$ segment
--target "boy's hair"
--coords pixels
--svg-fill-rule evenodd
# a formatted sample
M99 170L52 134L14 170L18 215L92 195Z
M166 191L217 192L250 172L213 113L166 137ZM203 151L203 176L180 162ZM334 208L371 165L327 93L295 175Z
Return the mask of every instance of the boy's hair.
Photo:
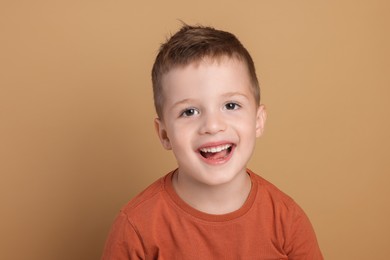
M176 67L182 67L194 62L198 62L205 58L218 59L223 57L236 58L246 64L252 85L252 89L256 103L260 105L260 90L258 80L256 74L254 63L249 53L246 49L234 35L228 32L215 29L211 27L199 26L191 26L184 24L182 28L165 42L161 46L152 69L152 79L155 109L159 118L162 118L163 102L164 102L162 80L163 75Z

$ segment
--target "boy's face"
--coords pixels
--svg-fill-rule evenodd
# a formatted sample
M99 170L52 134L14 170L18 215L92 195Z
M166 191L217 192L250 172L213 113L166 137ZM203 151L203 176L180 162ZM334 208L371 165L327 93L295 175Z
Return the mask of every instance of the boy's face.
M163 93L164 97L163 118L155 121L156 128L164 148L172 149L178 163L180 177L198 184L215 185L222 184L234 181L235 177L246 172L246 166L253 152L256 140L262 133L266 116L264 106L257 107L251 88L251 84L245 64L235 59L223 58L215 62L208 58L198 63L172 69L163 78Z

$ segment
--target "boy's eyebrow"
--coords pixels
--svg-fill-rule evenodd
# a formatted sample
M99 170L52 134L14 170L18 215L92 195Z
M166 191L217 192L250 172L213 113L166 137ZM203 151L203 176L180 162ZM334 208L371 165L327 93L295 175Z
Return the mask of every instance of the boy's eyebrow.
M246 94L239 92L230 92L223 94L222 97L227 98L228 98L236 96L240 96L246 99L250 99L249 98ZM187 99L184 99L174 103L172 106L172 108L173 108L179 105L190 103L194 103L195 101L196 100L189 98L185 98Z
M187 98L185 99L184 99L174 103L172 106L172 108L173 108L179 105L189 103L193 103L194 101L193 99Z
M229 92L222 95L225 97L230 97L237 96L241 96L247 99L249 99L249 97L245 94L241 92Z

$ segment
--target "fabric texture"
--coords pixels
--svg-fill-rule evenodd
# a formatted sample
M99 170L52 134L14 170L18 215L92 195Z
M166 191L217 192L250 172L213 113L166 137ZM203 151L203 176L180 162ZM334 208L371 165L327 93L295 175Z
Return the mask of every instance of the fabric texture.
M307 217L300 207L289 197L263 178L248 170L252 183L252 188L244 205L236 211L222 215L213 215L198 211L187 204L175 193L172 183L172 172L161 178L151 185L122 208L112 227L102 256L102 260L147 259L194 259L198 260L219 259L296 259L323 260L314 231Z

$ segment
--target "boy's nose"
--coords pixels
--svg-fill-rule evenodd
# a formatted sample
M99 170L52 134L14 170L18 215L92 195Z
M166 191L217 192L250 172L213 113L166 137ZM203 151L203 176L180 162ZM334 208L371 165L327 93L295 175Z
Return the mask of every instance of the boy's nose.
M210 134L212 135L225 130L227 125L225 121L222 116L217 113L208 113L207 115L203 115L202 125L201 125L200 129L200 133L203 134Z

